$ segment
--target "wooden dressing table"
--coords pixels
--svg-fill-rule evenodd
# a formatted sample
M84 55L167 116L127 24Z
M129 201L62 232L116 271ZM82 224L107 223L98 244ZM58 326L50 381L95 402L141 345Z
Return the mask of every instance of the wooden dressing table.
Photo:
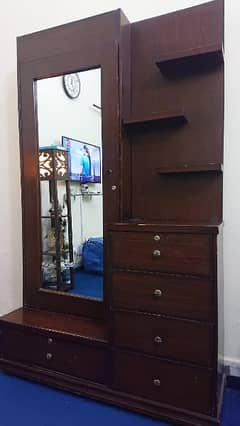
M223 361L223 341L222 226L222 188L224 83L223 44L223 1L215 1L192 8L130 24L121 10L111 12L18 38L19 127L20 131L23 213L24 296L23 307L1 318L1 367L4 371L104 402L183 425L219 426L224 386ZM42 79L101 66L103 163L104 283L104 301L43 289L41 285L41 243L37 129L35 81Z

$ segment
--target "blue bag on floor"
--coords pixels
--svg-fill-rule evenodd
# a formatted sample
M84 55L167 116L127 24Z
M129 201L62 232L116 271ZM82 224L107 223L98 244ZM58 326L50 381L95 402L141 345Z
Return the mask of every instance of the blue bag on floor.
M84 271L89 272L102 274L103 272L103 238L99 237L92 237L87 240L83 245L82 254L83 267Z

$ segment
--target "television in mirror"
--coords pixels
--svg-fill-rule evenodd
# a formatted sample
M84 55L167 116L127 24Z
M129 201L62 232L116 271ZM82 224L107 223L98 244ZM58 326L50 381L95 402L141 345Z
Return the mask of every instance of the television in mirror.
M100 146L95 145L85 142L68 137L62 135L62 144L64 148L68 150L68 156L69 178L72 181L78 181L82 183L101 183L101 155Z

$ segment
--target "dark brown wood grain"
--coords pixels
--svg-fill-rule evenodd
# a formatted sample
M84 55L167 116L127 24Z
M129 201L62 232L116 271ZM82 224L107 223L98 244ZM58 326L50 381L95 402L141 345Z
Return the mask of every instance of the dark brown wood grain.
M73 52L81 51L82 52L86 51L86 47L100 42L97 40L100 36L102 45L110 40L109 39L119 39L119 23L121 15L120 9L118 9L113 11L90 17L66 24L28 34L18 37L18 54L21 63L35 61L44 58L52 58L53 56L62 55L66 53Z
M161 72L168 76L177 76L180 72L182 76L184 72L186 74L193 73L193 72L197 73L211 69L223 63L224 59L223 45L219 43L219 44L204 45L197 47L184 50L180 50L163 54L156 63L159 68Z
M61 333L65 335L75 336L94 341L107 342L107 330L106 323L102 321L76 316L67 315L51 312L23 308L14 311L0 319L1 326L7 324L22 328L34 329L51 332Z
M73 23L44 32L41 32L18 38L18 68L20 124L20 138L22 181L23 227L24 273L24 304L28 306L68 313L76 315L84 315L99 318L103 318L105 310L102 302L85 298L73 296L66 298L64 294L40 291L41 285L41 239L38 158L38 142L36 108L37 103L36 80L93 68L101 67L102 75L101 87L102 115L102 136L107 149L103 148L103 192L108 200L107 204L103 202L103 219L105 224L118 220L120 211L119 200L120 189L118 184L120 180L119 171L119 146L120 132L118 62L118 47L117 42L120 36L120 26L121 12L118 10L89 20L89 25L85 35L88 39L88 44L84 41L82 35L88 24L88 19L81 23ZM112 190L112 185L116 185L116 191ZM112 169L111 175L105 172ZM28 237L33 234L35 238Z
M128 116L131 109L131 25L127 18L122 13L120 38L119 59L119 73L120 95L120 103L119 107L121 120L123 120L123 116ZM128 165L131 161L130 156L131 150L128 141L128 135L125 128L121 124L120 129L120 162L121 168L119 186L120 184L120 216L119 220L123 220L125 216L129 217L130 215L131 202L130 198L131 194L129 183L131 180L131 168L126 166L126 161Z
M184 164L174 164L170 166L166 165L161 167L162 168L157 169L157 173L159 174L184 173L202 173L206 172L219 173L223 171L223 168L221 164L217 163L207 163L203 164L197 163L192 164L186 163Z
M161 111L158 113L154 113L140 117L135 118L133 117L123 120L123 125L131 129L133 128L138 129L148 128L153 126L157 126L158 128L175 127L181 125L186 124L188 120L186 115L184 111L178 110L179 111L173 110L168 111Z
M213 272L211 267L210 256L210 243L208 235L175 234L161 233L159 241L154 240L156 234L150 233L118 232L111 235L111 246L112 268L134 269L150 271L158 271L172 273L180 273L202 275L211 276Z
M115 312L113 315L113 329L113 343L117 346L165 358L172 360L180 360L194 364L204 365L209 367L213 367L213 343L214 329L212 325L195 321L188 321L141 313Z
M170 403L174 406L193 410L207 414L212 414L212 387L213 375L211 370L179 365L157 359L157 358L145 356L138 354L132 354L121 351L114 351L114 388L124 392L145 397L148 399L158 401L166 404ZM154 380L159 380L158 385L154 385Z
M214 1L207 4L162 16L132 24L131 35L132 50L131 67L131 110L128 120L138 121L147 116L148 120L164 111L174 109L184 110L189 122L181 127L160 129L155 126L142 128L135 126L129 133L129 143L131 147L132 178L131 183L131 217L138 217L149 223L153 222L157 223L161 222L184 223L199 222L216 224L222 222L222 176L208 173L188 176L159 176L156 170L167 165L173 168L175 164L202 163L222 163L223 157L224 69L220 61L217 66L200 67L198 55L192 55L191 61L196 61L195 71L189 65L180 70L174 63L173 67L175 74L171 77L160 72L155 63L163 58L176 57L192 52L202 52L211 50L210 46L223 46L223 22L222 3Z
M93 381L104 383L107 377L106 371L106 367L108 363L106 349L101 347L96 347L87 344L81 343L77 340L62 339L60 335L56 335L54 332L50 332L46 335L40 333L29 329L9 327L2 326L2 348L3 358L32 365L41 366L48 369L61 372Z
M137 232L142 233L140 232L149 233L155 235L161 233L172 233L195 234L206 234L213 235L218 234L219 230L219 226L215 225L210 225L212 224L207 225L200 223L195 222L194 224L190 223L186 224L178 223L179 224L160 223L156 224L152 223L141 222L141 220L136 219L135 223L127 222L128 221L123 222L113 223L108 226L108 230L111 231Z
M184 318L189 318L212 321L216 316L214 298L215 287L212 281L204 278L179 276L160 274L150 274L139 272L114 271L112 274L112 306L114 309L123 308L130 310L138 310L138 311L178 316ZM157 288L161 291L161 297L156 297L154 293Z
M222 175L210 172L191 174L189 177L186 173L178 174L159 174L158 170L165 166L171 156L173 162L168 166L173 168L176 163L182 163L182 167L187 162L192 162L192 159L186 155L184 160L182 156L183 151L181 146L177 146L177 141L171 148L171 143L167 134L162 135L161 141L157 132L152 132L153 139L138 133L136 136L136 143L132 141L132 162L133 166L132 195L132 207L131 216L143 218L143 221L150 223L196 223L219 224L222 220ZM177 156L174 158L171 152L172 148L177 150ZM196 147L196 155L202 163L201 155ZM206 162L216 160L210 155ZM168 145L169 152L162 153ZM183 126L179 132L185 131Z

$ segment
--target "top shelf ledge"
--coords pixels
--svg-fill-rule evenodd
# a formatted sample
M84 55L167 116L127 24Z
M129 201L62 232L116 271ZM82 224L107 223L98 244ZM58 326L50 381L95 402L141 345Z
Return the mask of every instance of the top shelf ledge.
M222 44L208 44L210 45L200 46L195 48L183 50L181 51L169 52L160 56L160 60L156 62L157 67L159 68L161 72L167 72L172 70L176 67L186 68L191 67L212 66L216 66L224 62L224 50Z

